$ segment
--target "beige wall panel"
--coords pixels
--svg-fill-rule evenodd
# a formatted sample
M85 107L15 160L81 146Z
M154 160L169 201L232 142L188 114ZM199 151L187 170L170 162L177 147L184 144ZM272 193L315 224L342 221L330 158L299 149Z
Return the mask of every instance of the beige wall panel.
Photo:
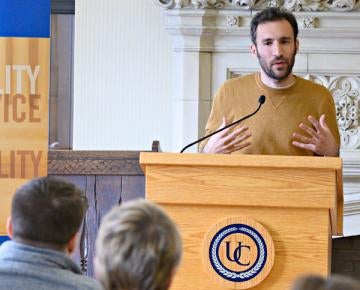
M170 150L172 108L171 103L171 48L169 38L162 25L161 9L151 1L117 0L80 0L76 2L75 23L74 101L73 149L108 150L149 150L154 139L160 139L162 150Z
M351 75L353 74L358 75L360 74L360 57L356 54L338 54L325 53L323 54L309 54L309 73L314 74L330 75L330 76L342 74Z

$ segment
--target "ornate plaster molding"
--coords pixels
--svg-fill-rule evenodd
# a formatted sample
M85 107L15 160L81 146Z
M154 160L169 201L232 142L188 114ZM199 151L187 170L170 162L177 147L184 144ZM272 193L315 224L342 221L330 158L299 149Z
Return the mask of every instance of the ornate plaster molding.
M193 9L223 9L256 10L260 10L269 7L279 7L289 11L297 12L298 11L336 11L341 12L359 10L360 6L360 0L153 0L156 4L168 9L180 9L184 8Z
M315 28L317 27L317 23L318 19L315 17L311 16L307 16L301 19L300 20L300 21L302 28L307 29Z
M227 16L227 26L233 27L236 26L238 27L242 25L240 25L241 19L241 17L237 16L233 16L233 15L231 16Z
M337 120L341 136L342 149L360 149L360 77L352 76L328 76L312 75L307 78L328 88L331 92L333 96L336 107L337 116Z

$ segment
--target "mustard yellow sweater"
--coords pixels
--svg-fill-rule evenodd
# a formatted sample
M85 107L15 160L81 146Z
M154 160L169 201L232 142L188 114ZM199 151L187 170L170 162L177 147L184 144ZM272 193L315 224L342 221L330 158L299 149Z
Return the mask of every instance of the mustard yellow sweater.
M335 107L331 94L325 87L299 77L295 76L295 82L291 87L280 89L274 89L266 86L261 82L259 73L228 80L220 87L214 98L213 105L206 127L206 134L213 132L219 127L222 121L222 117L226 116L227 122L230 123L235 121L254 111L258 105L258 99L260 95L265 95L267 99L265 103L257 114L237 126L247 125L252 135L250 138L251 145L233 153L248 154L285 155L315 155L310 151L298 148L292 145L292 133L297 132L307 135L297 126L302 122L306 124L311 125L307 118L310 115L318 119L324 113L326 122L339 144L340 141L339 132L337 127ZM199 147L201 151L208 140L204 140Z

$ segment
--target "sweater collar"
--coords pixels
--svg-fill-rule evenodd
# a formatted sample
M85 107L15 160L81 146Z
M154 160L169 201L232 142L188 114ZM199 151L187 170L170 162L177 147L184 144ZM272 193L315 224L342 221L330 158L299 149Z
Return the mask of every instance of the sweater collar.
M294 77L294 82L290 85L286 87L280 88L273 88L268 86L264 84L261 80L260 72L259 72L255 74L255 79L256 83L259 87L265 91L270 93L272 95L283 95L289 93L295 89L299 85L300 79L300 78L295 75L293 75Z

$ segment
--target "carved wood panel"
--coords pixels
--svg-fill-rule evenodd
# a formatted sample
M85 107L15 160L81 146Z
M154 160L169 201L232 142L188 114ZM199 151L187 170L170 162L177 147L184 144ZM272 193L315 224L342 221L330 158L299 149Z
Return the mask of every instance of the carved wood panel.
M85 274L89 276L94 276L93 263L96 236L102 217L116 204L137 198L144 198L145 183L143 173L139 165L139 152L123 151L49 151L48 174L71 182L84 191L88 199L89 207L83 224L79 232L79 246L72 256L82 269Z

